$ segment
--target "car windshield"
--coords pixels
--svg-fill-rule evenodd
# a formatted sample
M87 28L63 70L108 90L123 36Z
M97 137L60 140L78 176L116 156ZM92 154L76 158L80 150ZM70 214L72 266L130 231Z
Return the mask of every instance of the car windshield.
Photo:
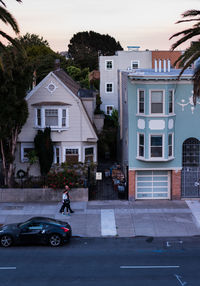
M29 224L31 221L32 220L29 220L22 223L19 223L18 226L20 228L22 228Z

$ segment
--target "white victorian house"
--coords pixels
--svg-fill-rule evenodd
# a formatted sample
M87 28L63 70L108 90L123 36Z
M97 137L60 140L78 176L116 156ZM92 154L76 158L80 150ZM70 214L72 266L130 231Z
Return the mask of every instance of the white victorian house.
M93 124L93 109L95 104L95 100L93 95L85 90L82 90L79 85L68 75L61 69L58 69L51 72L36 86L30 91L26 98L28 104L29 114L27 121L19 135L15 160L16 172L20 169L26 171L29 164L27 157L27 153L34 148L34 139L39 129L43 131L45 127L51 127L51 136L54 146L54 163L60 164L63 162L84 162L89 160L95 162L97 161L97 141L98 139L95 128ZM30 174L35 176L40 175L40 167L36 164L30 169Z

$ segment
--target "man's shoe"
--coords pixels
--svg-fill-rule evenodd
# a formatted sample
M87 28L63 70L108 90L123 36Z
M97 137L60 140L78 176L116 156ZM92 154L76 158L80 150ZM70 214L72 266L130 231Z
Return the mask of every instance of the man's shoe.
M74 213L74 211L69 212L72 213Z

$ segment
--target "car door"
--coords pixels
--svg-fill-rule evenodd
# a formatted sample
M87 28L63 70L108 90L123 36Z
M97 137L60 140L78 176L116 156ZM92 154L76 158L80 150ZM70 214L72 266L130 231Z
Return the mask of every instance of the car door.
M20 239L21 243L40 243L42 241L43 233L43 227L44 227L42 223L40 222L32 222L22 228L20 232Z

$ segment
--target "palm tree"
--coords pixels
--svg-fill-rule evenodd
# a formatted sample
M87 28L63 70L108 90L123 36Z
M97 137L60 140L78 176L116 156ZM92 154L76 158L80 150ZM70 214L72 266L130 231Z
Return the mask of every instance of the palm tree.
M16 34L19 34L19 28L17 23L15 19L12 15L6 8L6 3L5 5L4 1L0 0L0 19L3 23L11 26L13 30ZM16 41L6 33L1 30L0 31L0 35L7 40L13 44L16 45ZM0 41L0 50L5 49L5 45ZM18 2L23 2L20 0L15 0Z
M194 84L194 95L193 99L195 104L196 102L196 98L200 96L200 62L199 64L197 60L200 58L200 38L196 38L196 37L200 36L200 10L188 10L182 14L183 20L180 20L176 23L191 22L195 22L195 24L190 28L186 29L171 36L170 39L177 37L182 35L183 37L178 40L173 44L171 49L173 50L182 44L194 38L195 36L195 40L190 43L190 47L186 50L184 54L179 57L175 64L178 63L182 66L182 69L179 75L179 78L186 69L196 62L193 78Z

